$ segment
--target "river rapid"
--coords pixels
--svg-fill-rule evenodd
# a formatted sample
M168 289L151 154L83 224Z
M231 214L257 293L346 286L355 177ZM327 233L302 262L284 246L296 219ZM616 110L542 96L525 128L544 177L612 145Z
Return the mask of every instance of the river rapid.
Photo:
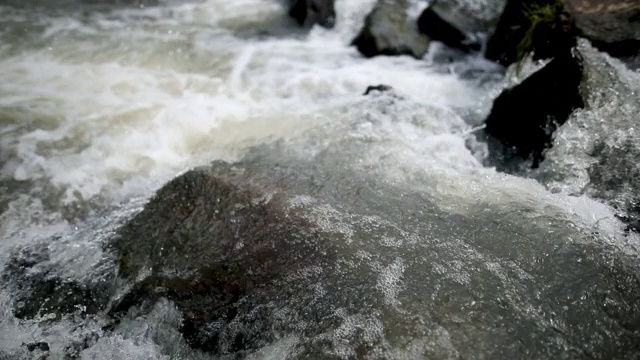
M51 257L41 266L52 266L58 276L100 283L113 269L112 259L103 251L103 244L164 183L190 168L216 160L239 161L253 146L279 143L301 156L314 156L314 148L330 148L333 141L349 137L371 143L365 151L340 153L341 163L375 175L392 186L422 191L443 211L463 216L475 212L477 203L488 203L507 218L526 209L523 220L549 225L548 233L555 232L554 219L562 218L581 231L598 235L594 239L631 255L638 250L638 235L625 232L613 209L599 201L575 193L551 191L534 180L500 173L483 165L486 148L473 137L493 100L508 81L502 69L476 55L458 55L434 43L422 61L407 57L363 58L350 43L375 1L336 0L337 24L333 30L314 27L307 32L293 27L282 4L274 0L192 1L160 0L155 4L61 0L57 1L2 1L0 10L0 268L20 249L45 246ZM49 321L44 317L21 321L14 316L15 297L10 286L0 286L0 359L24 352L24 344L47 341L53 359L63 358L71 345L98 335L76 355L88 359L208 358L206 354L190 350L173 326L180 316L168 302L159 302L147 317L126 319L115 332L104 333L105 320L100 316ZM372 101L362 95L369 85L392 85L396 99L389 103L381 93ZM278 360L287 352L287 338L252 357ZM338 226L349 219L327 218Z

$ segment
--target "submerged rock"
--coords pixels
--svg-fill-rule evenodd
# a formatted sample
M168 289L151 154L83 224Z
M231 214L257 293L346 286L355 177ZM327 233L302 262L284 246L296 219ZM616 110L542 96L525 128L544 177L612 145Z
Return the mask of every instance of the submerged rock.
M381 55L409 55L420 59L426 54L430 41L428 37L419 32L414 18L410 17L409 10L411 3L407 0L379 0L373 9L366 17L363 28L352 42L363 56L370 57Z
M515 359L525 354L533 358L576 358L621 359L640 355L640 287L635 260L600 242L548 207L542 216L528 209L507 210L482 202L469 207L464 215L442 210L424 190L396 185L381 175L361 170L345 153L363 153L372 146L371 139L345 136L325 145L312 144L310 150L292 149L283 143L256 148L235 164L220 162L185 173L165 186L132 221L120 230L111 247L118 259L119 276L131 289L113 310L114 316L137 302L152 302L161 297L173 301L183 314L182 332L192 346L204 349L219 357L245 357L265 349L277 348L282 359L324 358L348 359L467 358Z
M27 248L13 253L2 274L3 285L9 287L15 296L13 313L17 319L33 319L37 317L50 320L56 319L60 320L63 316L76 313L82 316L95 314L106 307L109 297L109 289L105 288L91 287L73 280L60 278L47 265L41 266L49 257L45 246L37 246L31 249Z
M513 172L519 170L523 163L536 169L543 158L543 153L552 143L553 135L557 128L563 124L574 110L583 106L583 102L579 88L583 76L582 67L582 59L574 52L566 51L555 58L545 66L518 84L503 91L494 102L491 112L485 121L485 132L488 136L489 150L492 155L491 162L499 171Z
M289 15L301 25L306 27L314 25L316 23L326 28L333 28L335 25L336 17L334 0L290 0L289 11Z

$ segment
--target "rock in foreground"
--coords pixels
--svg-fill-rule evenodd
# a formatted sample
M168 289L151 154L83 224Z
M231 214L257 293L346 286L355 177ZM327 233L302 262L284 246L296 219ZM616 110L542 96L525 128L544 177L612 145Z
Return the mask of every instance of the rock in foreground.
M167 184L129 224L122 228L112 247L117 256L120 277L133 287L113 312L162 297L172 300L183 313L182 333L193 346L209 351L216 356L246 356L268 346L281 348L282 359L325 358L339 359L472 358L510 359L523 357L556 359L561 358L623 359L640 355L640 288L635 261L595 241L592 234L582 232L550 208L543 216L521 212L505 212L483 202L463 216L440 210L425 192L393 186L378 176L370 176L350 166L343 151L354 146L352 141L341 141L309 157L299 157L285 146L260 147L236 164L218 163L188 172Z

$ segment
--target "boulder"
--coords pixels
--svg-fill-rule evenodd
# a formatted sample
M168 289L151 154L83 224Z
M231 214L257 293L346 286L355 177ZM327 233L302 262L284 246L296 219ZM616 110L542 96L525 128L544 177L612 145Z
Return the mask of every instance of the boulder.
M165 298L175 303L183 316L181 331L191 345L207 351L217 358L244 358L272 348L281 359L330 358L340 359L469 358L513 359L525 354L532 358L631 358L640 353L640 287L635 260L578 228L555 210L547 207L542 217L532 209L504 210L487 203L473 203L464 215L442 210L425 190L400 186L378 174L365 172L344 155L347 148L361 154L372 147L372 139L347 137L313 144L313 151L292 150L287 142L261 146L249 151L241 161L232 164L221 162L189 171L167 184L119 233L110 246L118 262L119 277L130 291L116 301L112 314L116 317L134 304ZM369 101L382 101L383 93ZM394 96L385 101L404 101Z
M432 9L446 21L466 33L484 33L492 31L495 27L505 7L507 0L439 0L433 2Z
M415 19L411 17L408 11L411 5L408 0L379 0L373 9L366 17L363 28L352 42L363 56L370 57L381 55L409 55L420 59L426 54L430 41L428 37L418 31Z
M480 43L446 21L431 8L426 8L422 13L418 20L418 28L420 32L426 35L431 39L435 41L439 41L452 48L461 50L466 52L473 51L479 51L481 47Z
M533 53L533 60L552 58L558 54L564 52L575 45L575 38L576 32L572 19L565 11L561 4L555 0L508 0L495 30L490 37L488 41L485 55L488 59L496 61L505 66L520 61L529 53Z
M557 56L540 70L534 73L518 84L503 91L495 100L490 113L485 122L485 132L488 136L489 151L491 155L489 163L500 171L517 172L523 166L537 168L543 157L543 153L551 144L555 130L564 123L574 110L583 106L583 102L579 89L582 78L582 60L577 53L567 50Z
M598 51L585 39L579 41L578 49L584 60L584 73L581 90L585 105L584 109L576 111L570 116L567 122L557 133L553 142L553 147L546 154L546 158L537 174L538 178L550 188L557 188L567 193L580 194L587 194L604 200L619 210L631 228L638 230L640 195L640 142L640 120L637 115L640 111L640 77L638 73L626 69L620 62Z
M298 22L301 26L309 27L317 23L318 24L326 28L333 28L335 25L336 17L334 0L290 0L289 9L289 15Z
M595 45L606 50L610 49L619 54L624 53L628 55L640 53L640 2L635 0L561 0L566 10L575 20L575 24L583 36L593 41Z

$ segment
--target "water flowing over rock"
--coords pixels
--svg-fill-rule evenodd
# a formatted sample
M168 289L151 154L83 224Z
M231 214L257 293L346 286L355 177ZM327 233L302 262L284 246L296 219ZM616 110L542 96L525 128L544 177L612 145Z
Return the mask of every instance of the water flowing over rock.
M637 222L640 218L638 210L640 187L638 180L640 153L640 120L637 115L640 111L640 76L624 67L621 63L596 50L585 40L580 40L579 50L584 60L584 78L581 88L585 102L585 108L572 114L565 125L559 130L553 142L553 148L548 151L541 167L541 179L550 187L556 187L570 193L587 194L604 199L617 208L631 216L628 220L632 226L638 229Z
M562 82L571 71L559 72L557 66L577 54L586 56L580 89L586 108L574 112L551 140L556 144L538 170L527 169L525 177L502 173L482 163L488 145L475 137L494 97L503 89L503 68L474 54L452 49L469 30L441 17L459 29L449 46L436 44L419 60L410 56L363 58L349 44L376 1L336 0L339 19L331 31L306 18L300 28L287 14L289 0L157 0L77 0L11 0L0 3L0 219L0 360L52 359L269 360L278 359L632 359L640 357L640 234L627 230L616 214L632 228L638 187L637 156L638 75L585 44L549 64ZM419 35L418 18L428 4L421 0L406 0L405 21ZM530 132L556 126L545 122ZM306 11L322 3L304 2Z
M364 56L371 57L379 55L408 55L421 59L427 51L430 42L429 38L419 32L414 18L410 13L411 4L409 0L379 0L373 9L367 16L363 27L352 43Z
M343 155L368 151L372 139L347 136L330 144L310 142L307 148L294 150L284 142L256 148L235 164L220 162L187 172L166 185L120 233L113 245L121 278L133 289L120 300L113 313L124 312L131 305L163 297L173 301L184 316L181 331L191 344L221 357L245 356L273 346L282 348L282 359L323 358L472 358L478 354L493 359L512 359L524 354L536 358L625 358L640 352L640 289L634 259L600 242L591 234L578 229L551 208L543 217L528 214L532 209L513 212L485 203L475 203L464 215L444 211L433 201L431 190L399 187L380 174L369 174ZM392 104L404 100L387 92L374 95L372 101Z
M301 26L310 26L316 23L327 28L333 28L335 25L336 17L334 0L290 0L289 15L297 21Z

